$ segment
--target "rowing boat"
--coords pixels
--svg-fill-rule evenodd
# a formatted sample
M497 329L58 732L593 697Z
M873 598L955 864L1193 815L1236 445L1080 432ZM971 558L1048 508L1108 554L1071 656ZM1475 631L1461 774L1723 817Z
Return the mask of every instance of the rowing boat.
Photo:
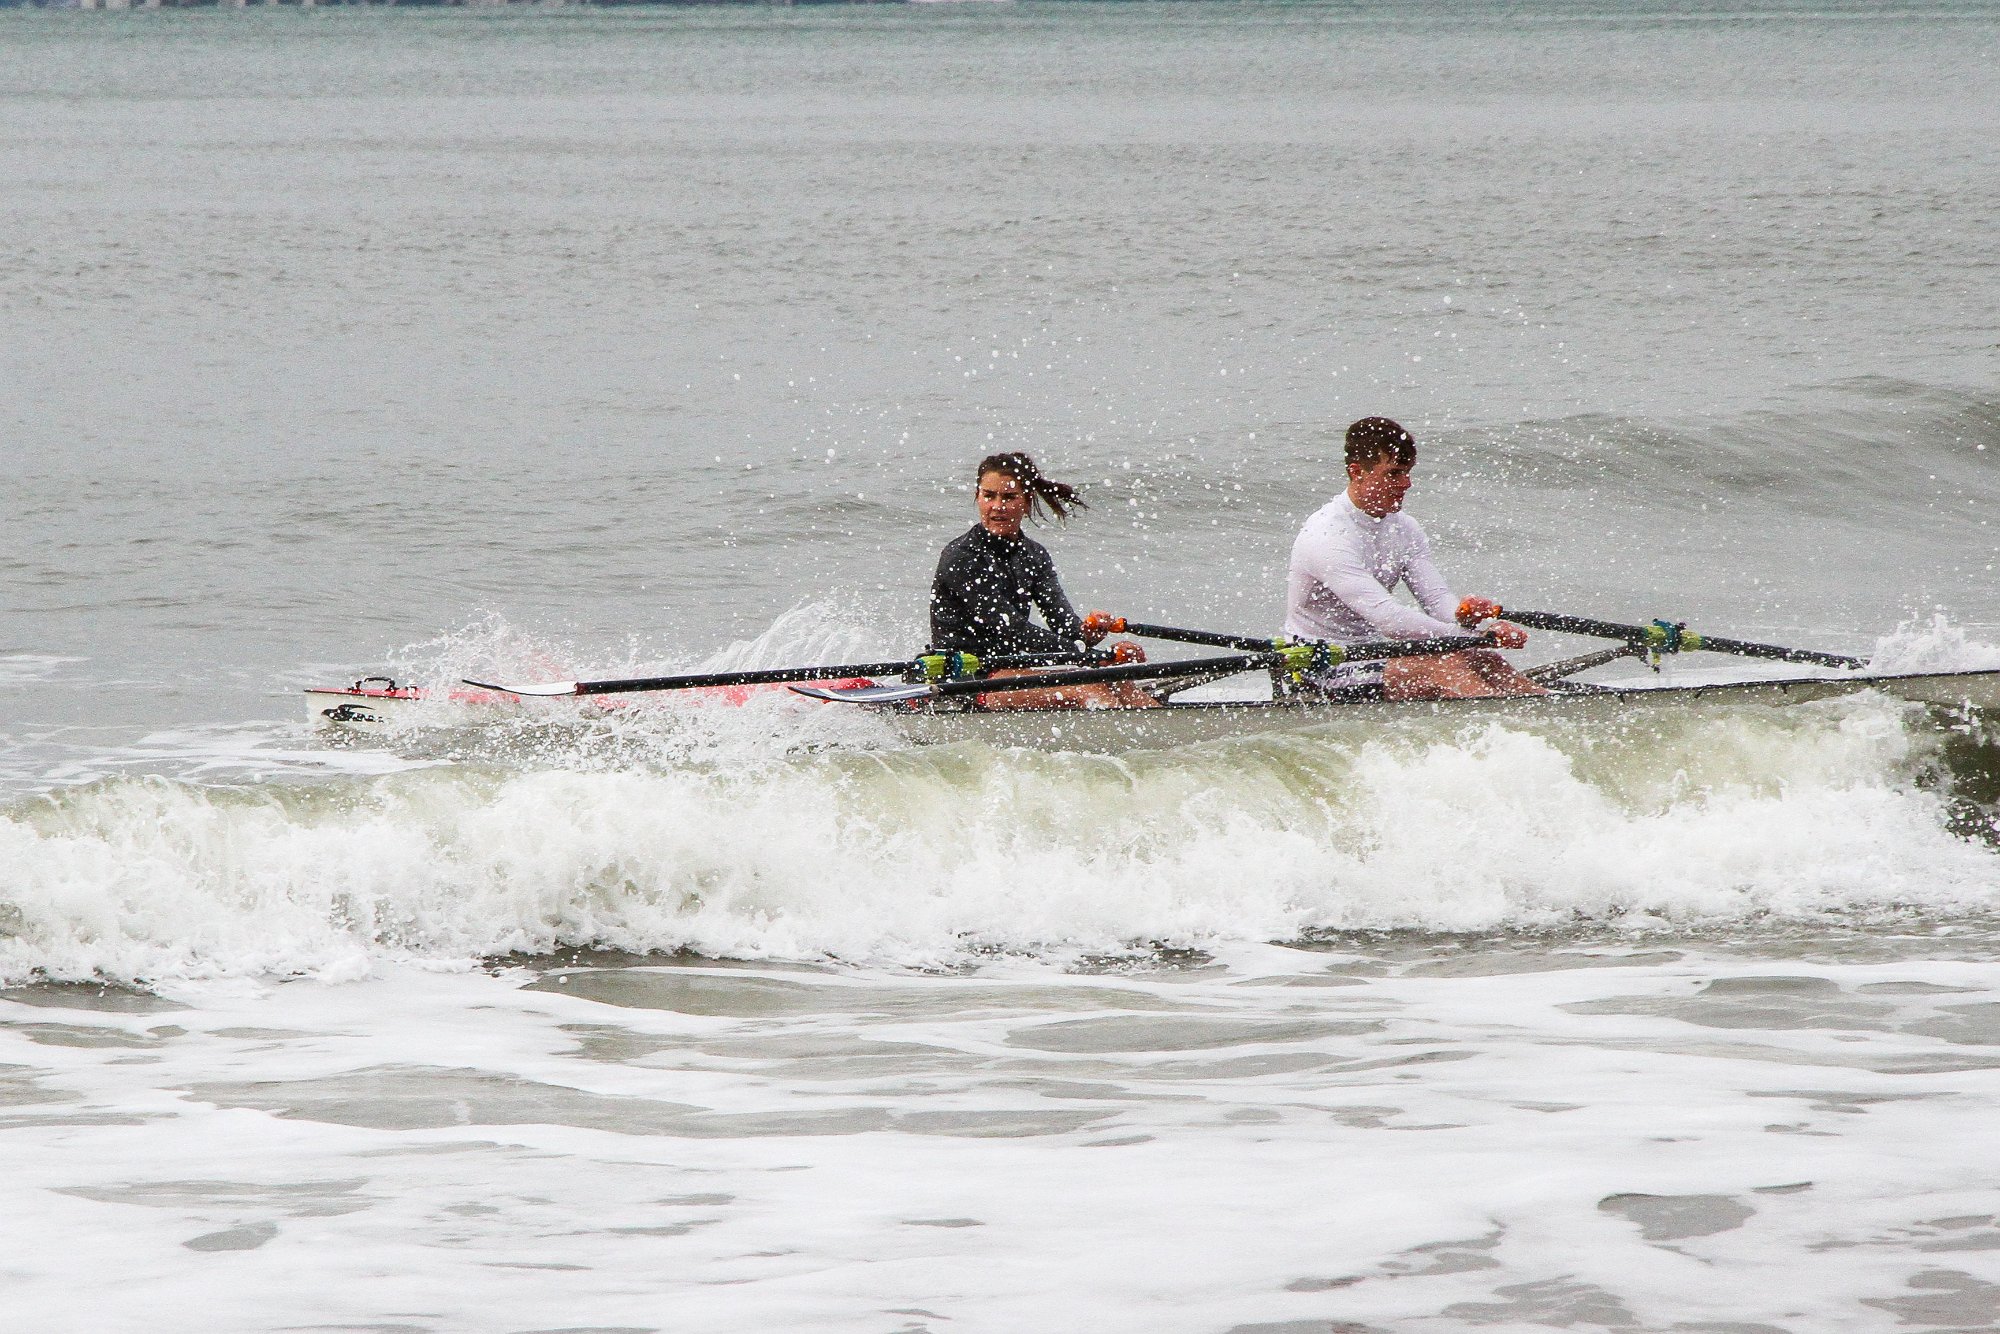
M1133 622L1094 611L1088 619L1098 634L1128 634L1236 651L1226 656L1148 662L1142 653L1056 653L982 659L972 653L928 649L911 660L509 685L466 679L446 700L483 709L521 705L524 698L595 700L664 692L740 705L758 692L782 686L825 705L870 713L902 741L916 746L974 742L996 746L1112 753L1164 749L1237 736L1299 731L1332 723L1417 718L1474 719L1486 716L1617 718L1639 710L1680 706L1789 705L1872 691L1914 704L1960 710L2000 709L2000 670L1885 673L1848 654L1733 639L1691 631L1681 622L1622 623L1571 614L1514 610L1511 621L1549 631L1615 641L1613 646L1525 670L1550 693L1435 700L1387 700L1378 686L1353 685L1327 694L1309 685L1337 668L1491 649L1492 633L1340 644L1261 637ZM1832 670L1815 675L1672 683L1584 683L1578 674L1631 657L1658 667L1663 658L1694 651ZM383 678L365 678L346 689L307 691L313 722L352 728L381 728L421 713L428 696ZM1096 706L1122 697L1095 688L1112 684L1137 686L1153 698L1153 707L1006 708L1006 700L1035 698ZM1268 675L1268 696L1199 699L1185 692L1251 673Z
M995 746L1110 753L1164 749L1253 734L1297 732L1344 721L1381 722L1419 718L1451 719L1561 717L1605 719L1671 706L1791 705L1875 690L1901 700L1953 709L2000 709L2000 670L1748 681L1696 685L1611 687L1527 697L1417 701L1284 699L1240 701L1170 701L1156 708L1131 710L995 711L865 706L881 711L904 740L920 745L979 742Z
M1327 699L1310 697L1233 700L1171 700L1149 709L985 710L967 700L880 699L904 692L846 685L811 690L823 707L863 710L885 722L901 743L924 746L960 743L1098 753L1158 750L1248 735L1297 732L1348 721L1376 723L1408 719L1552 718L1611 719L1646 710L1679 706L1790 705L1873 691L1908 702L1951 709L2000 710L2000 670L1890 674L1867 673L1685 685L1622 684L1516 698L1389 702L1378 698ZM422 690L357 686L307 691L313 722L370 730L424 719ZM514 695L467 691L455 702L469 709L466 719L521 703Z

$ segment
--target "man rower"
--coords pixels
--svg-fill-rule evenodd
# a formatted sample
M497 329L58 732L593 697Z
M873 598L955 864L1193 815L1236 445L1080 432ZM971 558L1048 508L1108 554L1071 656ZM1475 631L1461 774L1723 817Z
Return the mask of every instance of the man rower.
M1346 490L1307 519L1295 543L1289 565L1286 633L1292 637L1346 643L1382 639L1422 639L1462 634L1484 628L1502 648L1518 649L1526 642L1526 631L1498 619L1500 605L1482 597L1455 598L1431 557L1428 542L1417 520L1401 512L1417 456L1414 437L1386 416L1354 421L1345 434ZM1481 649L1337 666L1313 681L1321 690L1380 685L1384 699L1397 700L1511 696L1549 693L1494 652ZM1407 585L1419 605L1413 609L1390 596L1398 584Z

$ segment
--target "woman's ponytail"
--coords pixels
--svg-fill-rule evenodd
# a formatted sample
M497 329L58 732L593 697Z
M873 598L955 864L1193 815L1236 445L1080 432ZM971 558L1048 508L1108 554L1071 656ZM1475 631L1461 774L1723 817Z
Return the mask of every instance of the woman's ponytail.
M1023 452L1009 452L989 456L980 462L974 479L996 472L1014 478L1027 492L1030 500L1029 517L1039 518L1044 506L1059 520L1066 519L1072 510L1088 508L1075 487L1043 476L1030 456Z

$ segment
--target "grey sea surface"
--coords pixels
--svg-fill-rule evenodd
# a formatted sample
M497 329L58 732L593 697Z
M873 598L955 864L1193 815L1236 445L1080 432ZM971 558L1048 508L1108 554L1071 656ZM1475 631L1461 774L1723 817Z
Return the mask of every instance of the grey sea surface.
M1336 484L1339 428L1371 411L1406 418L1430 447L1413 510L1434 525L1459 581L1512 599L1811 632L1851 644L1941 602L1962 622L1987 615L1996 290L1996 9L1990 4L1828 7L1034 4L873 9L6 15L0 46L0 148L7 202L4 578L10 651L86 657L26 695L33 718L232 721L272 694L489 614L572 639L581 670L637 635L651 653L700 655L819 599L859 607L882 647L916 646L931 553L969 517L966 469L992 447L1024 447L1088 486L1096 510L1059 539L1076 596L1138 613L1261 628L1278 617L1288 535Z
M1292 534L1338 487L1341 428L1387 412L1421 438L1414 512L1457 588L1507 602L1859 653L1916 668L2000 666L1994 587L2000 483L2000 3L1046 3L853 6L0 12L0 1268L9 1325L48 1329L1188 1330L1191 1334L1523 1329L1751 1332L2000 1328L2000 1187L1989 1161L2000 999L2000 769L1990 717L1861 698L1783 709L1666 710L1632 723L1415 721L1120 756L894 746L867 715L787 708L575 710L351 740L309 729L297 691L380 672L440 688L469 673L545 679L896 656L919 647L935 552L973 520L968 472L993 449L1027 449L1091 503L1046 539L1077 602L1141 619L1247 632L1275 629Z

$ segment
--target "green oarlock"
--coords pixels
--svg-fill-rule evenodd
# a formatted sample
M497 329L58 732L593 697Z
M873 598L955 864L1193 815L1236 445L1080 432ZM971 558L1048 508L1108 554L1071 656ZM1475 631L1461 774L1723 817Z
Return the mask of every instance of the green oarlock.
M916 672L922 680L929 682L977 675L980 669L980 660L975 654L959 651L920 654L915 660Z
M919 654L914 661L915 674L923 681L932 682L977 674L980 668L980 661L976 655L959 651Z
M1649 659L1655 661L1661 656L1683 652L1700 651L1703 647L1703 636L1686 630L1683 624L1656 618L1644 628L1644 644Z
M1309 671L1325 669L1339 664L1346 657L1340 646L1313 641L1297 642L1281 638L1273 641L1273 650L1280 660L1281 668L1295 680L1299 680Z

